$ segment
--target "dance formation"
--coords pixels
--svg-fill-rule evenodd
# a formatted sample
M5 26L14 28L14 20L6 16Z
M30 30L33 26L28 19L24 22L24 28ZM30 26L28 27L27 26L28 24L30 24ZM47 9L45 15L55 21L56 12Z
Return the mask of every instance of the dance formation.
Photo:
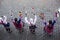
M20 33L24 31L23 29L24 29L25 24L26 22L29 26L29 29L31 33L35 34L35 29L37 28L36 23L36 21L40 21L36 19L38 19L36 14L32 14L36 17L33 19L34 18L29 18L29 21L27 15L27 13L25 19L24 18L25 22L23 20L23 16L22 12L19 12L19 18L15 17L14 19L12 14L11 16L12 18L11 17L11 21L15 27ZM43 27L44 32L50 35L52 35L54 29L54 25L56 22L59 16L59 12L55 12L54 19L52 20L48 20L50 21L46 22L44 13L40 13L39 16L42 21L44 25L44 29ZM10 22L7 21L7 16L4 15L0 17L0 25L3 25L6 30L8 33L12 33L13 32L10 27Z

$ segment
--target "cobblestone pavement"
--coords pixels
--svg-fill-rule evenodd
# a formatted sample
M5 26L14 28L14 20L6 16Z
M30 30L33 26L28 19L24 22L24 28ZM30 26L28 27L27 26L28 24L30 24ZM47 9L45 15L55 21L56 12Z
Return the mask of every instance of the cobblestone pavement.
M55 25L53 34L50 38L47 34L44 33L43 28L43 23L41 21L40 17L37 15L42 12L46 14L45 15L48 22L49 19L53 19L54 12L60 7L60 0L0 0L0 17L2 15L6 15L8 17L8 21L12 24L11 25L10 27L13 32L11 34L7 33L3 26L1 24L0 27L0 40L60 40L60 16L58 19L56 24ZM32 14L36 14L38 18L37 21L36 26L37 24L36 33L37 34L31 34L29 31L28 26L29 25L25 24L24 31L23 33L18 33L18 32L15 28L11 21L10 20L10 13L14 13L13 14L14 17L18 17L18 13L19 11L23 11L22 12L24 16L23 18L26 16L25 13L26 10L27 12L28 13L30 17L34 18L34 15ZM12 12L9 11L13 10L12 11ZM32 10L32 8L33 8L33 9ZM39 21L38 22L38 20L39 20Z

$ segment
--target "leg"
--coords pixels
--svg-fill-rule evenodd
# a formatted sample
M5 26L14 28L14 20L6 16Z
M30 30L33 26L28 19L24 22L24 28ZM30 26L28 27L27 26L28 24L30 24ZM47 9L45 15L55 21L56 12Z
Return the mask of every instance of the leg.
M7 32L11 33L12 32L8 26L6 29Z

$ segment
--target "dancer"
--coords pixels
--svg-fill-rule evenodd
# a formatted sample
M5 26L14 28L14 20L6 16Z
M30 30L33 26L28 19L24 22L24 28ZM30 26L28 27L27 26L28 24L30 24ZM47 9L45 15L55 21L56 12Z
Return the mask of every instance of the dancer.
M22 28L23 24L22 25L21 20L19 20L16 18L15 17L12 21L16 29L20 31L18 32L23 32Z
M22 12L19 11L19 19L20 23L19 21L21 28L22 32L24 29L25 23L23 19L23 15Z
M2 16L2 20L3 18L2 23L2 24L5 28L7 32L11 33L12 32L10 28L10 24L11 23L7 22L7 16Z
M17 30L19 30L20 33L23 32L23 27L22 16L21 12L19 12L19 18L16 18L12 19L12 21Z
M50 20L47 22L45 21L45 19L42 19L44 24L45 24L44 30L47 33L51 36L52 33L54 28L54 25L56 23L57 17L59 16L55 13L54 20ZM43 17L42 18L43 18Z
M1 16L0 18L0 24L4 23L3 22L3 20Z
M35 24L37 20L37 17L34 13L35 18L34 21L31 17L29 21L28 21L26 16L25 19L26 23L30 24L29 25L30 32L35 33L36 24Z

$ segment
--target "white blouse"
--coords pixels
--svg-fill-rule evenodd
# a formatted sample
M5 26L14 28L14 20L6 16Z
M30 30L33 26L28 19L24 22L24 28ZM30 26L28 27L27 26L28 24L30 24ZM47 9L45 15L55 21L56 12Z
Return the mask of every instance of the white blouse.
M25 17L25 19L26 23L35 25L35 24L37 20L37 16L35 14L35 19L30 18L29 22L27 19L27 17Z

